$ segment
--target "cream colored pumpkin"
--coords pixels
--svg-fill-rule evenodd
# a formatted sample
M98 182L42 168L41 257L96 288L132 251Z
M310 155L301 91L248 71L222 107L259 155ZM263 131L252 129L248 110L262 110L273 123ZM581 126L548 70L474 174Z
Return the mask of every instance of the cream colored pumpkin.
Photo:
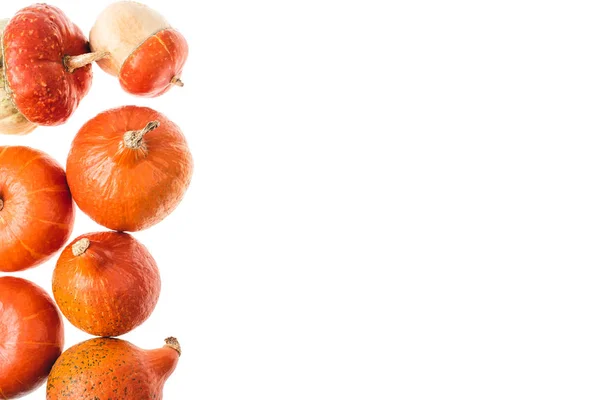
M5 134L21 135L26 134L34 130L37 125L29 121L20 113L11 100L10 96L6 90L6 86L3 67L2 53L0 51L0 133ZM0 38L5 27L9 20L7 19L0 19Z
M132 53L136 49L150 37L160 31L171 27L165 18L156 11L143 4L132 1L121 1L112 4L102 11L90 32L90 46L93 52L109 52L109 56L97 61L98 65L106 72L117 77L123 64Z

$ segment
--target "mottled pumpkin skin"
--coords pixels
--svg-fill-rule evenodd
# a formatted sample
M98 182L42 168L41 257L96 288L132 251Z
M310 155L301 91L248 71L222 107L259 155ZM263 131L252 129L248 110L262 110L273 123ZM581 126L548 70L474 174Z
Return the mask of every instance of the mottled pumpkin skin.
M80 68L72 73L68 72L64 64L64 56L74 56L89 52L87 40L79 28L69 20L59 8L45 4L36 4L18 11L6 26L2 39L5 73L9 91L16 107L29 121L41 125L58 125L64 123L70 117L90 88L92 77L91 65Z
M0 210L0 271L11 272L23 270L41 264L62 248L67 241L72 231L74 220L74 212L73 203L66 179L65 172L59 164L43 152L28 147L18 146L0 146L0 198L3 204Z
M173 29L165 29L149 37L124 62L119 73L119 81L123 89L128 92L139 96L154 97L162 95L173 86L171 82L174 77L180 77L188 55L188 47L187 42L181 33Z
M65 351L55 364L48 379L47 390L47 400L71 399L76 400L137 400L154 399L159 400L163 398L162 392L165 382L175 369L180 355L174 349L167 347L155 350L143 350L128 342L117 339L105 338L95 338L79 344Z
M192 157L181 130L161 113L145 107L126 106L103 112L86 123L74 138L67 162L67 178L75 201L82 211L98 223L110 229L121 231L139 231L154 225L162 220L174 210L182 199L191 181L193 166ZM160 126L145 135L140 148L132 149L124 145L124 135L127 131L142 130L149 121L160 121Z
M27 120L16 108L9 93L5 90L5 80L2 55L0 52L0 133L5 134L23 135L28 133L35 129L36 125ZM0 36L2 35L5 27L9 20L7 19L0 19Z
M62 352L64 341L64 333L62 320L56 306L48 294L40 287L24 279L13 277L0 277L0 399L11 399L23 396L41 386L50 372L53 365Z
M117 336L127 333L141 324L150 316L158 301L161 284L158 268L153 258L146 248L129 234L114 232L100 232L80 236L65 248L58 260L53 276L53 289L54 297L61 311L70 322L81 330L96 336ZM73 244L86 237L91 242L86 251L78 256L73 254Z
M37 125L30 122L16 109L9 94L5 89L5 85L3 68L0 67L0 134L23 135L29 133L35 129Z

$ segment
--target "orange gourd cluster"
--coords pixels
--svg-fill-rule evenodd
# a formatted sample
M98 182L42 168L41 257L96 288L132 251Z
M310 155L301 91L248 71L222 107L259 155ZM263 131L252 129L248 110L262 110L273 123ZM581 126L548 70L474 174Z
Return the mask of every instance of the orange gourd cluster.
M146 229L160 222L178 206L190 184L193 168L192 156L182 131L163 114L147 107L127 106L104 111L87 122L74 137L66 163L66 171L53 159L39 150L21 146L0 146L0 271L10 273L38 266L61 250L52 278L53 298L40 287L24 279L7 276L0 277L0 399L14 399L31 392L47 381L47 399L161 399L163 386L176 367L181 351L177 338L166 338L164 348L144 350L116 338L140 326L152 313L158 301L161 287L159 269L149 250L129 233ZM0 20L0 134L27 134L40 125L53 126L66 122L90 89L92 78L91 64L97 62L103 70L117 77L123 89L132 94L149 97L159 96L174 86L183 86L181 75L188 53L187 41L157 11L139 3L122 0L107 7L98 18L88 40L77 26L58 8L42 3L21 9L9 20ZM81 235L68 244L75 218L75 205L92 219L109 230ZM72 347L63 353L64 331L61 313L77 328L97 337Z

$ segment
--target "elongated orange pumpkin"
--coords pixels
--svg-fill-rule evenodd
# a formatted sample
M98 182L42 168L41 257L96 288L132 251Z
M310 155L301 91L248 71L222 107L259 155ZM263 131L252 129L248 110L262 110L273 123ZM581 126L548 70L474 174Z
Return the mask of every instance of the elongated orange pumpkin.
M139 231L158 223L174 210L182 199L191 181L193 166L192 157L183 134L177 126L161 113L146 107L126 106L103 112L86 123L74 138L67 162L67 179L74 199L82 211L98 223L110 229L121 231Z
M117 336L127 333L141 324L150 316L158 301L161 285L159 271L153 258L146 248L129 234L114 232L99 232L80 236L65 248L58 260L53 276L53 291L55 299L62 312L71 323L80 329L95 336Z
M182 350L176 338L167 338L165 347L153 350L143 350L126 341L109 338L95 338L79 344L65 351L53 367L47 382L47 400L71 399L76 400L114 399L125 400L139 400L146 399L161 400L163 396L163 386L176 367Z
M0 399L14 399L25 395L43 384L53 365L62 352L64 341L63 324L58 309L48 294L40 287L24 279L13 277L0 277Z
M60 249L67 241L73 228L74 218L73 202L66 180L65 173L58 163L44 153L28 147L14 146L0 146L0 271L9 272L24 270L44 262Z

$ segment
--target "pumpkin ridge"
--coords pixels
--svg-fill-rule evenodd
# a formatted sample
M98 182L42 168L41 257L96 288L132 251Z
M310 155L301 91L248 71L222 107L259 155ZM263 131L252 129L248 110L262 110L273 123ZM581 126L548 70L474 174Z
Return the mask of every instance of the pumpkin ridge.
M24 244L21 238L15 234L10 225L11 224L7 224L3 227L8 231L9 231L14 238L14 239L18 241L21 246L29 253L31 257L37 260L43 259L45 256L38 253Z
M6 342L3 344L10 345L22 344L33 345L52 346L58 346L58 343L43 342L31 341L19 341L17 342Z
M23 196L29 196L33 194L46 192L49 193L61 193L69 191L63 185L57 184L59 185L54 185L46 188L38 189L23 194Z
M23 316L22 321L26 321L35 318L40 315L49 311L51 311L54 309L52 308L47 308L43 310L26 317L24 317Z
M15 175L15 176L19 176L26 168L34 162L42 158L44 158L44 155L43 154L39 154L35 156L27 161L26 163L22 165L21 169L16 172Z
M26 212L23 216L31 220L36 222L48 224L56 226L60 228L62 228L69 229L69 225L64 223L57 222L46 220L41 219L33 216L27 213Z

